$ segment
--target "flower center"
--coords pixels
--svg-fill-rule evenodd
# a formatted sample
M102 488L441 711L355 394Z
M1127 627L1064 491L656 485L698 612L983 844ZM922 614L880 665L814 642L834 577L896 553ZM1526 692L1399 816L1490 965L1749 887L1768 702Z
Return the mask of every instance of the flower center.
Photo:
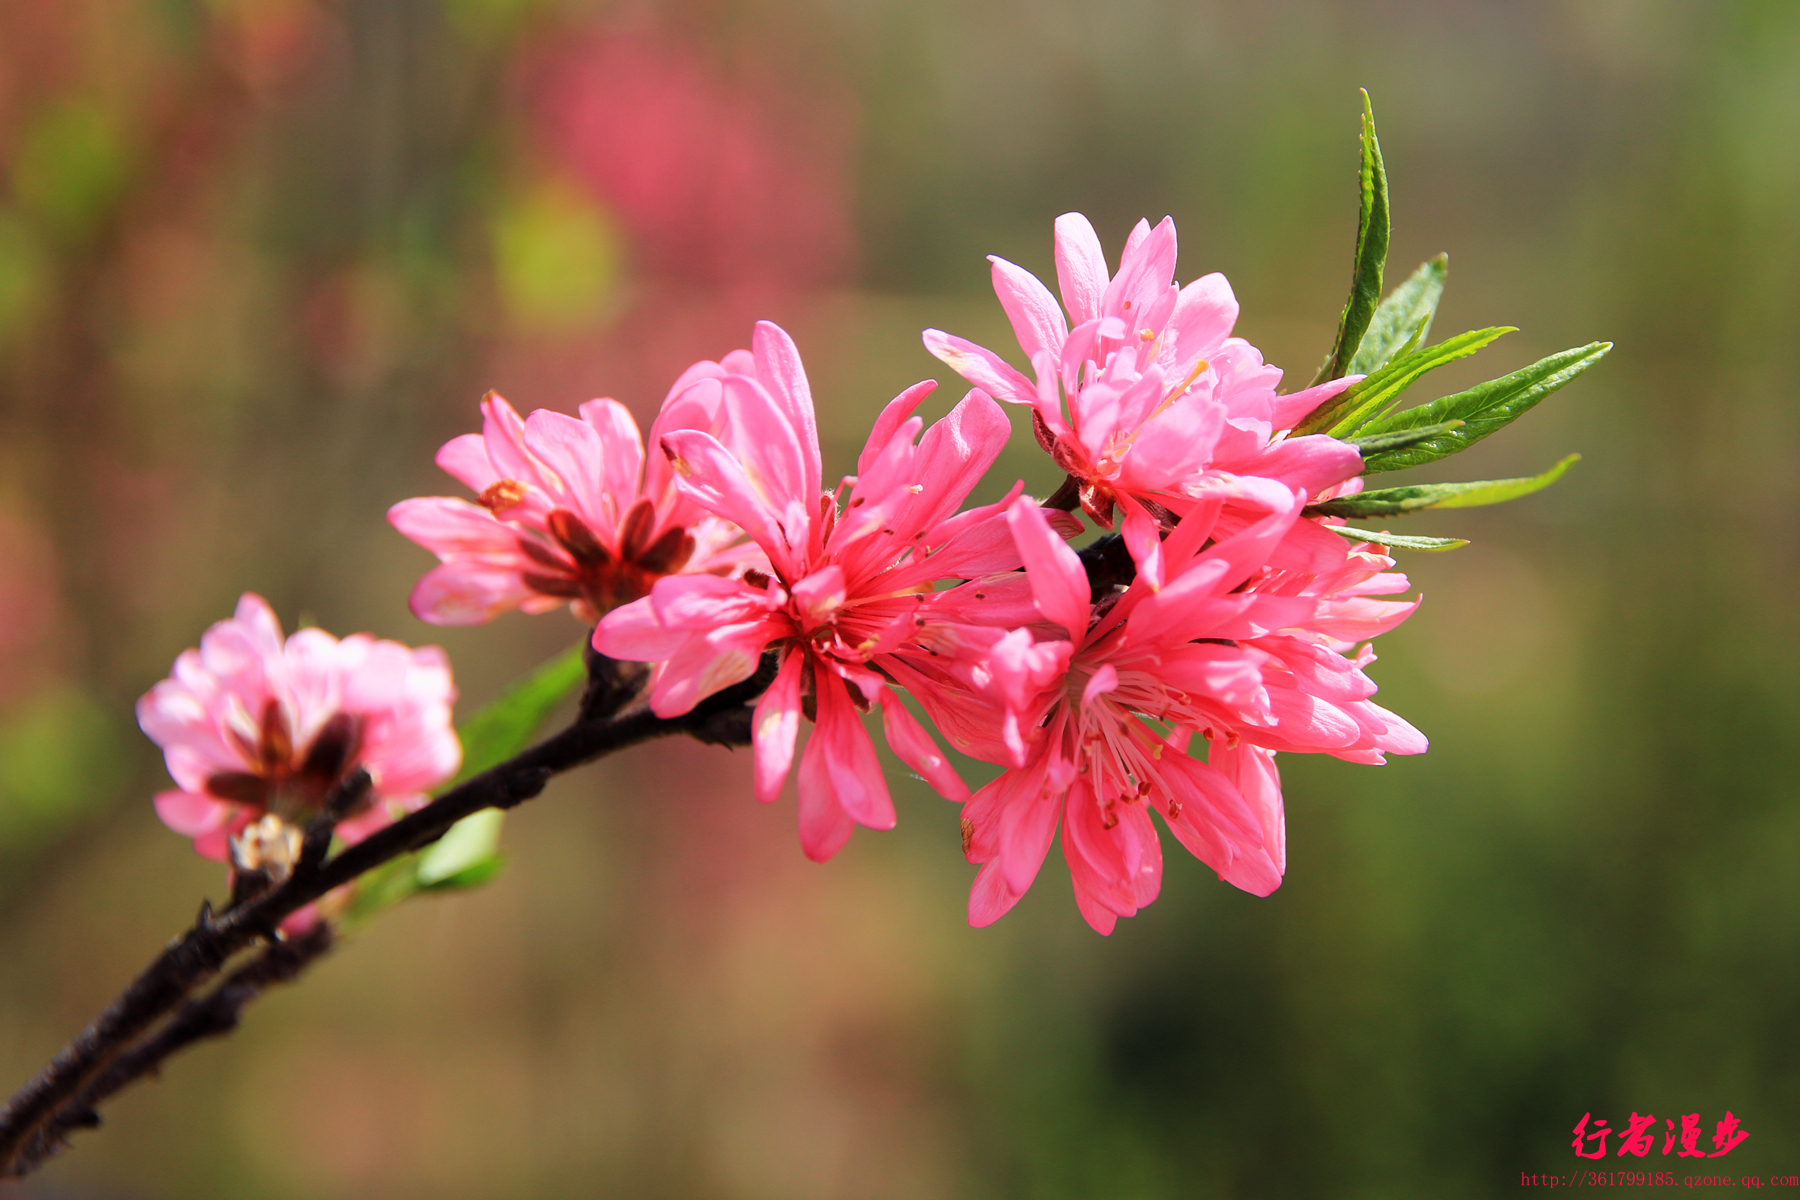
M218 799L236 802L301 823L321 808L328 793L355 766L363 740L363 717L339 711L326 721L303 751L297 753L288 717L280 702L271 697L265 703L254 743L234 728L229 734L249 769L214 773L205 783L206 791Z
M640 500L631 508L621 526L617 555L605 546L582 519L568 510L556 509L548 514L545 524L552 543L522 533L516 538L519 549L539 570L521 572L523 582L539 594L573 600L584 619L597 621L602 614L648 594L657 579L680 570L690 559L697 545L693 536L680 526L672 526L653 539L655 512L649 500Z

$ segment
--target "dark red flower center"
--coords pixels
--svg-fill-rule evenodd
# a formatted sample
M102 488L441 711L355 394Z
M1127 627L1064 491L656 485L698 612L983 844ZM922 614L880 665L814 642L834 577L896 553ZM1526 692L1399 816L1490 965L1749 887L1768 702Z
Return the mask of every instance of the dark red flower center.
M328 793L355 765L362 746L363 718L342 711L330 717L300 754L296 753L293 732L281 703L272 698L265 703L254 743L234 729L229 734L247 765L247 770L218 772L207 779L206 791L218 799L236 802L292 820L301 821L320 810Z
M647 499L635 503L622 524L617 555L610 551L578 516L564 509L553 510L546 519L548 539L521 534L517 540L520 549L539 569L522 573L523 582L539 594L570 599L592 611L582 614L596 620L607 611L647 595L657 579L680 570L691 559L696 541L684 528L674 525L653 538L656 511Z

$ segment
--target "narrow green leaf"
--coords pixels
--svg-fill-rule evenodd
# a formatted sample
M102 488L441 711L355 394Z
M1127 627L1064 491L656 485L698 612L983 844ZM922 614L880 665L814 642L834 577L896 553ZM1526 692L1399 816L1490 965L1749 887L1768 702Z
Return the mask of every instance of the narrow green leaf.
M1402 393L1428 371L1470 355L1505 334L1514 331L1514 327L1493 327L1459 334L1435 345L1410 351L1352 385L1308 415L1294 430L1295 435L1323 432L1339 437L1388 431L1377 427L1379 415L1398 401ZM1451 413L1439 421L1462 415Z
M1349 373L1349 367L1381 299L1384 266L1391 230L1387 181L1368 92L1361 90L1363 104L1359 182L1359 219L1350 293L1341 317L1336 343L1313 381L1320 384Z
M1354 437L1343 439L1349 444L1356 447L1365 459L1387 451L1404 448L1428 439L1439 433L1461 427L1464 422L1457 420L1409 431L1365 437Z
M1411 345L1424 342L1439 303L1447 275L1447 255L1441 254L1422 265L1384 300L1377 309L1345 374L1368 374L1385 365Z
M463 747L463 764L451 787L521 752L544 719L587 679L582 647L578 645L540 666L462 724L458 731Z
M1428 463L1461 451L1511 422L1603 358L1613 346L1611 342L1598 342L1550 356L1521 370L1462 392L1371 422L1360 431L1366 436L1407 431L1458 419L1465 421L1464 428L1443 432L1407 448L1383 452L1365 460L1364 473L1397 470Z
M415 874L416 881L421 888L438 886L470 869L496 858L504 815L499 809L486 809L471 815L456 823L436 842L419 853Z
M1546 471L1536 476L1487 481L1403 486L1369 491L1338 498L1307 507L1306 514L1350 518L1392 516L1425 509L1471 507L1500 503L1533 493L1555 483L1581 456L1572 453Z
M1395 548L1429 551L1449 551L1469 544L1466 539L1429 537L1412 535L1395 535L1383 532L1376 532L1340 526L1326 526L1331 530L1354 542L1372 543Z

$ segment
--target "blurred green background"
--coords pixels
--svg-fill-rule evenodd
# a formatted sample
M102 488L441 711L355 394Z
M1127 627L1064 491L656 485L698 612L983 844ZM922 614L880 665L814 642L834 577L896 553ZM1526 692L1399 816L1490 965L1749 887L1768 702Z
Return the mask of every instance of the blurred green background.
M1373 92L1395 199L1390 281L1442 249L1453 266L1436 333L1509 322L1523 331L1420 385L1422 400L1599 337L1617 341L1613 357L1528 418L1427 478L1523 475L1578 449L1584 462L1555 489L1509 507L1417 517L1415 531L1472 537L1462 552L1404 558L1425 605L1381 645L1381 699L1431 735L1431 754L1378 768L1285 757L1290 872L1268 900L1237 893L1172 846L1163 898L1103 940L1078 918L1060 856L999 926L968 930L955 808L901 780L897 832L861 833L827 866L802 859L789 798L768 809L750 799L748 752L649 746L560 781L507 823L508 872L482 891L408 903L255 1011L235 1038L186 1055L16 1195L36 1197L1441 1197L1509 1194L1522 1174L1572 1171L1576 1119L1735 1115L1751 1139L1707 1170L1800 1174L1800 776L1795 622L1800 434L1800 9L1788 0L1325 0L940 3L936 0L732 0L600 5L543 0L8 0L0 6L0 1075L10 1089L78 1029L223 881L150 811L163 771L129 706L244 588L265 594L285 618L448 647L469 709L581 634L562 614L438 632L409 616L405 594L431 561L382 520L398 498L458 490L430 461L493 386L526 411L615 395L647 420L681 366L744 344L756 316L795 332L820 395L828 476L849 469L871 414L903 384L938 376L937 414L963 391L918 345L923 325L1008 345L982 255L997 252L1050 277L1051 219L1080 208L1114 254L1136 217L1176 216L1183 279L1223 269L1244 305L1239 329L1302 384L1330 341L1349 271L1359 85ZM1046 493L1057 482L1022 427L997 471ZM1660 1154L1606 1165L1694 1170Z

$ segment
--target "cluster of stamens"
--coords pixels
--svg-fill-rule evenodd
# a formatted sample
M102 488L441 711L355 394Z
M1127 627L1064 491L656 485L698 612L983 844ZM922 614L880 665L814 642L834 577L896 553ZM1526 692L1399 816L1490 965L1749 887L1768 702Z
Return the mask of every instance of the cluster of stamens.
M693 535L678 525L656 534L656 512L650 501L642 498L630 509L621 525L617 550L609 549L579 516L565 509L553 509L545 519L545 534L522 530L516 537L518 549L540 569L522 572L523 583L539 594L573 601L582 618L593 622L608 611L648 594L657 579L683 568L697 548ZM525 495L523 484L503 479L483 492L479 501L502 519Z

